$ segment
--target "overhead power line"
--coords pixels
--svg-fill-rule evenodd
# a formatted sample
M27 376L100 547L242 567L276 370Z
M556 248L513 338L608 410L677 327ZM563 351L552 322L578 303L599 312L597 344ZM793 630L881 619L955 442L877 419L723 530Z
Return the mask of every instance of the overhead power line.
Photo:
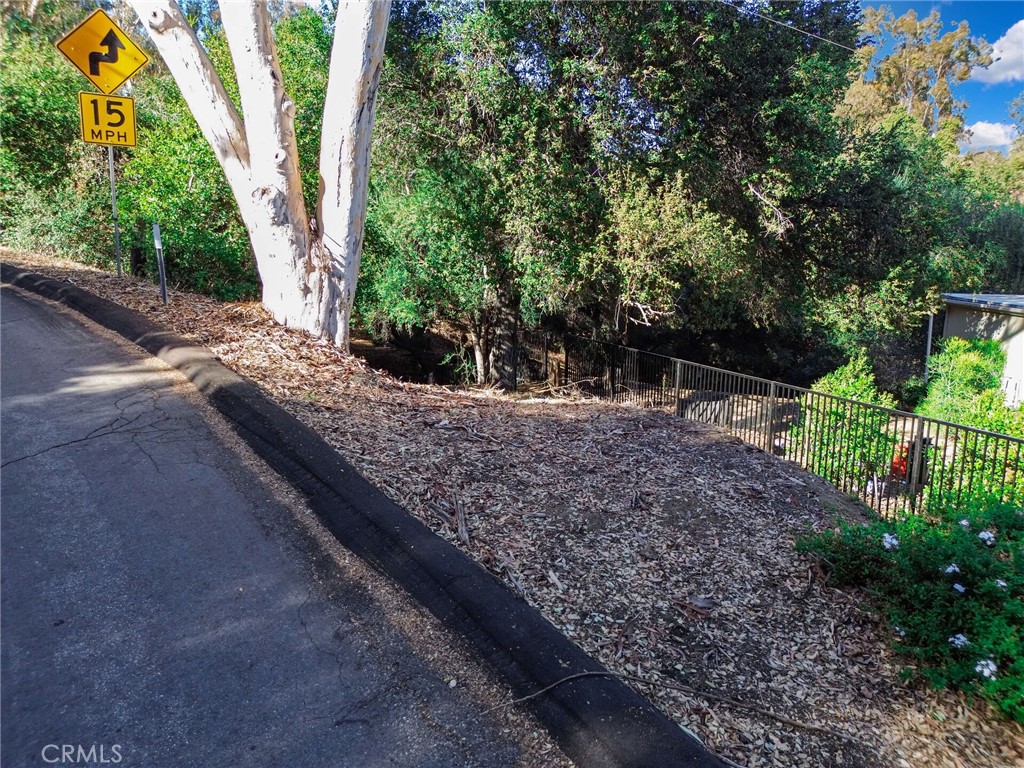
M717 2L726 5L740 13L749 14L787 29L838 47L854 53L858 53L856 49L823 37L788 23L783 22L760 13L753 9L740 7L735 5L727 0L717 0Z

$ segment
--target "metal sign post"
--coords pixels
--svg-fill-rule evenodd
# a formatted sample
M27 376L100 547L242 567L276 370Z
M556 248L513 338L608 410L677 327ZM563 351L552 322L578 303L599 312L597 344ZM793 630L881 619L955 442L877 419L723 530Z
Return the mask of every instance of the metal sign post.
M114 92L149 61L148 57L107 14L98 8L56 44L57 49L91 82L107 96L83 92L79 96L82 137L85 142L107 145L108 168L110 177L117 276L123 276L113 146L136 146L136 127L134 101L127 97L110 97Z
M108 160L108 166L110 179L112 203L112 211L114 232L116 271L118 277L122 277L122 262L120 238L115 177L113 146L107 146Z
M156 253L161 295L164 305L168 303L167 295L165 265L162 247L162 242L159 224L154 222L153 227L153 235Z
M934 326L935 312L929 315L928 322L925 358L924 383L929 384L929 370Z

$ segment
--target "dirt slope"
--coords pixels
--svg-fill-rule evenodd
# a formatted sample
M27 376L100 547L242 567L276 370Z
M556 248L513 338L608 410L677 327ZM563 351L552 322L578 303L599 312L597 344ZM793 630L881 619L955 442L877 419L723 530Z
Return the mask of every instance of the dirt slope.
M400 383L302 334L274 326L258 305L222 303L179 293L165 309L151 286L48 258L2 250L3 260L76 284L138 310L213 349L225 363L258 382L282 405L316 429L379 487L516 589L568 635L722 755L743 766L934 766L1011 768L1024 765L1024 727L997 719L984 704L971 709L962 696L903 681L890 637L856 595L830 588L812 560L793 553L793 541L802 533L831 526L837 514L858 517L857 507L811 475L708 427L658 413L564 397L510 398L490 393Z

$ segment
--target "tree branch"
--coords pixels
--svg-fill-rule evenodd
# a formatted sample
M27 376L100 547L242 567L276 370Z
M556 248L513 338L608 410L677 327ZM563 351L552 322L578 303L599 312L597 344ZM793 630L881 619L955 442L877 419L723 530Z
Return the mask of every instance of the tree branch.
M533 699L567 682L582 678L598 676L613 677L641 684L675 690L700 698L727 704L731 706L761 714L784 724L801 729L820 733L860 745L865 744L855 737L838 731L792 719L756 705L679 684L649 680L633 675L608 671L588 671L570 675L557 681L534 693L495 706L483 711L484 714Z
M235 67L244 118L246 136L251 144L262 149L253 154L250 161L254 187L272 187L281 191L287 203L283 212L303 233L308 232L308 222L304 204L294 123L295 105L286 94L266 3L260 0L220 0L221 18Z

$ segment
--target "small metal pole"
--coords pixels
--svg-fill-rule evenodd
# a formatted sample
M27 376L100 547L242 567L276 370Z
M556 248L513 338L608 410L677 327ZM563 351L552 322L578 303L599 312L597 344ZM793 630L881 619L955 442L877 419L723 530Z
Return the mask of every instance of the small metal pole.
M611 401L615 402L615 386L616 384L615 367L617 360L617 356L614 352L618 351L616 347L611 347L611 362L610 367L608 370L608 380L611 385Z
M114 164L114 155L113 146L107 145L108 157L108 166L110 179L114 233L116 268L117 276L121 277L123 273L118 215L117 198Z
M512 351L513 360L512 385L512 392L518 392L520 355L520 329L518 311L517 313L514 328L514 333Z
M915 417L911 423L911 436L908 442L907 463L905 478L907 484L906 493L908 500L911 513L917 512L917 488L920 477L920 468L923 457L924 443L924 422L919 418Z
M162 242L159 224L154 222L152 229L155 247L160 285L161 296L164 306L168 303L167 295L165 265L162 247Z

